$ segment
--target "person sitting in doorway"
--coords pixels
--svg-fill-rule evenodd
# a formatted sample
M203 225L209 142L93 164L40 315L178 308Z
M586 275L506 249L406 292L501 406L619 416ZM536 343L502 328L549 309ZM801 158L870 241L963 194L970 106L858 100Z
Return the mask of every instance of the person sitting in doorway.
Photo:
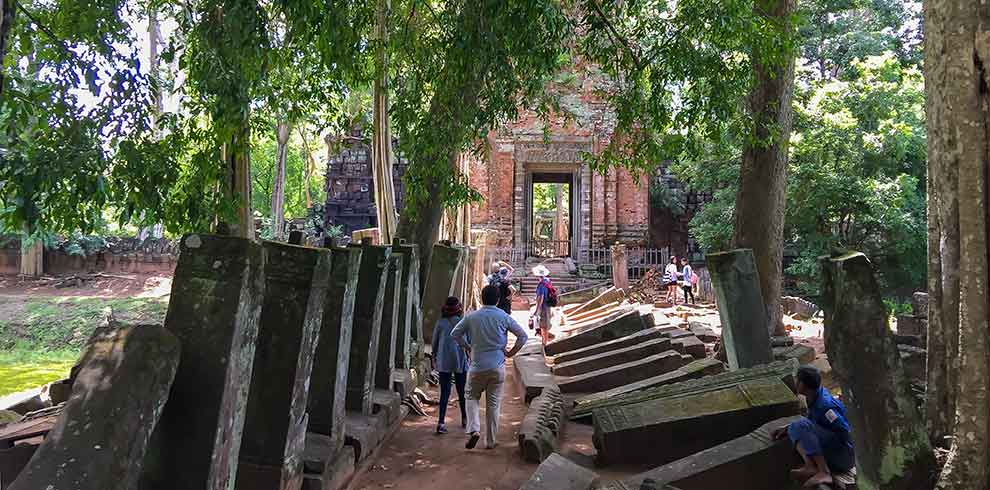
M549 277L550 272L548 268L542 265L538 265L532 269L532 274L540 278L536 290L536 306L534 312L534 319L537 334L541 336L544 346L555 337L550 331L551 325L552 306L555 306L555 300L556 292Z
M856 464L850 426L846 418L846 411L842 402L832 396L828 390L821 386L821 373L815 366L803 365L797 370L797 392L805 397L808 405L808 415L792 423L787 427L778 428L773 433L774 440L788 437L804 461L804 466L791 471L792 477L800 481L804 481L804 487L815 487L821 484L829 484L833 483L832 472L843 473L848 471Z
M678 279L679 274L676 256L672 255L670 259L670 263L666 266L663 278L664 285L667 289L666 301L672 304L676 304L677 299Z
M680 284L684 294L684 304L688 304L688 297L690 297L690 303L693 304L695 303L693 292L693 287L695 280L693 270L690 265L687 257L681 257L681 263L682 269L680 277L681 277Z
M435 325L432 338L433 368L439 372L439 378L440 398L436 434L447 434L445 420L446 412L450 397L452 384L456 387L461 417L462 428L467 428L467 421L465 395L465 390L468 368L468 357L465 351L451 336L451 332L463 317L463 307L458 297L448 297L441 310L441 317Z
M528 336L521 326L510 316L495 306L499 296L498 288L488 285L481 290L482 308L469 314L454 327L451 337L467 351L470 357L470 363L467 382L467 430L470 435L465 447L473 450L480 438L480 409L479 405L482 392L486 395L486 448L491 449L496 447L502 388L505 380L505 359L514 356L526 343ZM508 342L507 334L511 331L516 337L515 343L511 350L507 350Z

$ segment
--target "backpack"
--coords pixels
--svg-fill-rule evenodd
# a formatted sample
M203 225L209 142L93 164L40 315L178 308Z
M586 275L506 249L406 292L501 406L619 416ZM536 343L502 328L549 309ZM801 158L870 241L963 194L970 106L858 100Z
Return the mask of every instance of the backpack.
M547 289L546 297L544 303L549 307L556 307L558 304L558 296L557 292L550 282L548 280L545 285Z
M696 286L698 283L700 278L699 278L698 274L697 274L692 271L690 282L692 286Z

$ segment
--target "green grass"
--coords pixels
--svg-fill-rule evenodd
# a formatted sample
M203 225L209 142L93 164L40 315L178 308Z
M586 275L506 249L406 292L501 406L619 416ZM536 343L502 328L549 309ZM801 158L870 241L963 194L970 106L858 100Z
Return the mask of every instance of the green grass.
M126 322L162 322L168 304L160 299L147 298L38 297L0 297L0 396L34 387L66 377L85 343L95 329L103 324L108 310L112 308L115 316Z
M79 354L78 350L40 351L21 349L0 351L0 396L25 390L67 377Z

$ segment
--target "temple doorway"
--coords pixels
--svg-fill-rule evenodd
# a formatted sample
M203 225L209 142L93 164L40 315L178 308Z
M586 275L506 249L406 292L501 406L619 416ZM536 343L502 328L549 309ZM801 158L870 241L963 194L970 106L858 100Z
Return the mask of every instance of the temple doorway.
M572 222L574 203L574 174L569 172L532 173L530 194L531 198L530 207L531 211L530 220L530 256L548 258L571 256L574 232Z

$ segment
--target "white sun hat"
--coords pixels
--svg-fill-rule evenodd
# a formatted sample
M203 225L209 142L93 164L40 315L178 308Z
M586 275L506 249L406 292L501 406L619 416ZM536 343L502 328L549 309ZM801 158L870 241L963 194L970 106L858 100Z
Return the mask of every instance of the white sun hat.
M536 276L543 277L550 276L550 270L541 264L536 266L532 269L532 273Z

